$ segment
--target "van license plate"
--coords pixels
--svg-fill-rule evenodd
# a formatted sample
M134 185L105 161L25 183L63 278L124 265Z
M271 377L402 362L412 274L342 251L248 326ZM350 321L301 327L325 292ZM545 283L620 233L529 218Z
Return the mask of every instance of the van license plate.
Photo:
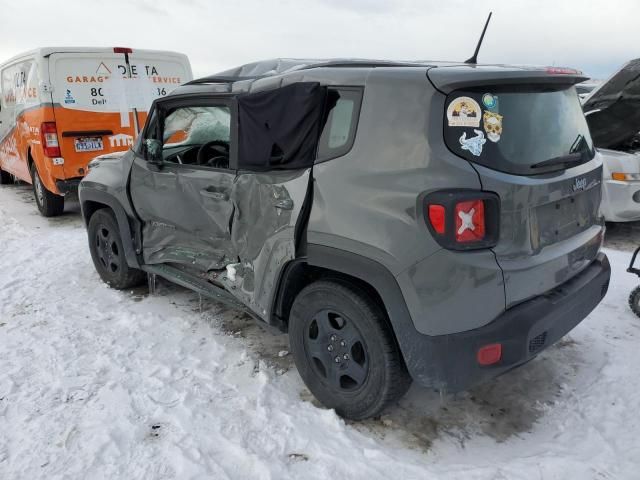
M103 150L103 142L102 138L98 137L81 137L75 139L75 152L88 152L99 151Z

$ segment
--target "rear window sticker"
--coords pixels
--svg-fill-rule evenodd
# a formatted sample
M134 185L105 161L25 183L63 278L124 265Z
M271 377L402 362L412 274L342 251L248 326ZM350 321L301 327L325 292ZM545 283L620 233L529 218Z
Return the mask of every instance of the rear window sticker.
M492 110L497 106L498 98L494 95L490 93L485 93L482 98L482 101L484 105L487 109Z
M482 152L484 145L487 141L484 134L481 130L473 129L477 136L466 139L468 133L464 132L459 140L461 145L461 148L468 151L475 156L480 156Z
M484 129L487 134L487 138L492 142L496 143L500 140L502 133L502 124L503 116L499 114L492 112L488 111L484 111L483 116Z
M448 125L451 127L463 127L478 128L480 125L481 110L479 105L472 97L458 97L452 101L447 110Z

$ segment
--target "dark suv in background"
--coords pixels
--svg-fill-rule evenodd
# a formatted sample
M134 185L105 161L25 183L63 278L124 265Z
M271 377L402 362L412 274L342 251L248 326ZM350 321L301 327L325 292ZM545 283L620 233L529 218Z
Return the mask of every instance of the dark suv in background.
M575 70L481 65L366 61L275 60L251 64L187 84L154 104L143 133L130 152L94 159L79 191L93 262L102 279L114 288L128 288L149 274L158 275L246 312L289 333L291 348L299 373L316 398L345 417L359 419L376 415L406 392L411 380L446 391L461 390L523 364L571 330L595 308L607 291L610 274L608 259L600 251L604 230L598 211L601 195L602 164L594 148L574 85L585 79Z

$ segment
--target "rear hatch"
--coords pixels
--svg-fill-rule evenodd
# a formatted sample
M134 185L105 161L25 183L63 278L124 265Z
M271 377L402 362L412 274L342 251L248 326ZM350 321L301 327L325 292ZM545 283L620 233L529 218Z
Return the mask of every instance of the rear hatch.
M105 49L97 52L63 52L50 55L49 72L56 125L62 156L65 160L64 171L67 178L82 176L86 170L86 164L97 155L129 149L136 137L138 129L143 125L150 106L155 99L166 95L176 87L192 78L189 62L184 55L167 52L132 51L128 49Z
M492 68L458 66L429 69L429 78L435 86L447 96L444 115L446 144L454 154L469 161L478 174L483 190L496 193L500 196L500 233L498 243L493 249L498 263L504 274L506 303L509 307L546 292L570 279L595 259L600 246L603 230L598 213L601 196L602 165L596 153L574 84L585 79L575 72L556 69L551 71L500 67Z

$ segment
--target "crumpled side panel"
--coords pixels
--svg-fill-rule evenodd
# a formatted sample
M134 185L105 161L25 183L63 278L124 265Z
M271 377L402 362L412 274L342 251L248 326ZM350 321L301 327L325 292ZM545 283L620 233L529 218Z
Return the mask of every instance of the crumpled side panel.
M267 174L242 174L235 181L232 197L235 208L232 230L232 243L241 262L235 288L230 291L260 314L266 316L273 291L282 267L286 262L295 258L295 226L303 205L309 181L310 169L294 172L283 172Z
M259 254L267 237L291 225L292 209L278 208L277 204L293 206L293 201L285 185L268 182L264 183L266 175L254 175L241 175L234 185L233 194L233 200L236 207L233 225L232 240L242 261L255 259Z
M236 173L221 173L214 175L207 171L182 167L177 169L167 165L161 172L151 172L134 164L132 172L132 191L133 202L140 217L144 219L143 236L143 250L144 260L146 264L175 263L190 266L200 271L218 270L237 260L231 240L230 225L234 208L230 198Z

